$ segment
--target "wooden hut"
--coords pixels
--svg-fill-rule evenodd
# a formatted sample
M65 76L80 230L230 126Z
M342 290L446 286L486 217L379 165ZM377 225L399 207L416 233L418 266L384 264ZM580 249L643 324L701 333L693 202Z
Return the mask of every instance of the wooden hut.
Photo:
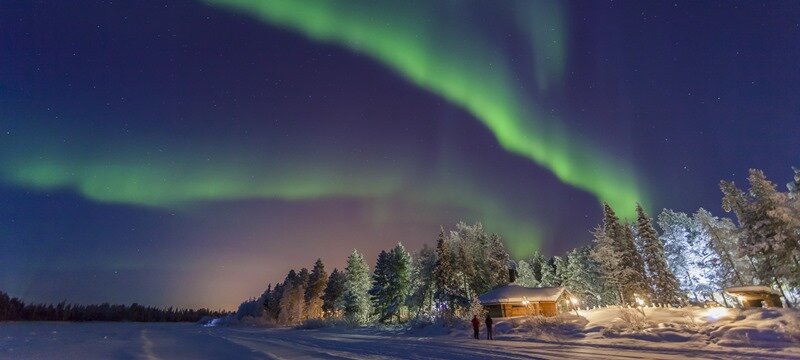
M749 286L733 287L725 289L725 292L737 298L742 305L743 308L762 307L783 307L780 292L770 287L764 286Z
M507 317L533 315L554 316L561 312L570 311L570 293L563 287L549 287L533 288L521 286L513 283L508 285L494 289L478 297L480 302L488 310L490 317Z

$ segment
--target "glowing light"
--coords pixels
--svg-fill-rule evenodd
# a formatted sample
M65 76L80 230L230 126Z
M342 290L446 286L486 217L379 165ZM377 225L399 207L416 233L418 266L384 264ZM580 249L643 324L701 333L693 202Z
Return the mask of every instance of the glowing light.
M730 314L730 310L728 308L720 307L716 307L708 309L705 316L710 320L715 321L727 316Z
M470 13L469 2L439 2L423 3L409 2L309 1L207 0L213 4L217 4L249 14L273 25L298 32L311 39L339 45L369 56L405 77L409 81L463 108L484 124L494 135L501 146L508 151L527 158L548 169L561 181L591 193L612 205L620 216L630 218L634 216L633 203L645 201L640 183L630 167L602 151L601 147L569 130L556 114L541 109L520 91L523 87L500 46L479 30L466 14ZM567 25L563 7L553 3L518 1L509 6L521 32L529 38L535 59L535 71L540 91L552 88L561 82L564 69Z

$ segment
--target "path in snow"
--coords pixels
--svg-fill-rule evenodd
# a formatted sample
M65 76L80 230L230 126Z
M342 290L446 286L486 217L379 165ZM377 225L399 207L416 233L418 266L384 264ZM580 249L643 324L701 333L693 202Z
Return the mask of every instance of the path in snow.
M602 345L538 343L499 340L490 342L485 340L457 339L448 336L422 337L383 335L367 331L345 332L330 330L306 330L231 328L203 328L194 324L83 323L0 323L0 359L144 359L148 360L167 359L532 359L698 359L792 359L790 355L737 349L714 351L681 348L679 343L672 347L640 349L617 345Z

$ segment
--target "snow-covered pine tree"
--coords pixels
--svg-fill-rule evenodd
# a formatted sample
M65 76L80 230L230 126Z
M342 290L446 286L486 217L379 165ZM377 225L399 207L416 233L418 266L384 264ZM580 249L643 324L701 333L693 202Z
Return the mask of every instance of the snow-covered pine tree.
M541 271L542 275L540 286L545 287L549 287L558 286L558 281L556 273L555 262L555 258L551 258L543 264Z
M458 285L458 296L464 298L471 298L473 293L472 286L469 284L475 279L473 260L468 251L469 244L466 239L462 239L455 243L454 265L453 267L456 272L456 281Z
M321 259L317 259L309 277L308 284L305 293L305 311L306 317L314 319L323 317L322 308L323 301L322 296L327 285L328 277Z
M532 287L538 286L539 284L534 275L533 270L528 262L524 260L519 260L516 267L517 272L516 283L521 286Z
M709 242L709 246L719 260L719 276L720 282L717 284L720 291L729 286L743 286L752 284L756 281L754 271L751 264L746 257L742 257L738 255L738 245L741 232L731 220L727 218L719 218L713 215L707 210L700 208L693 216L693 220L701 229L700 231L708 235Z
M537 285L541 282L542 278L542 269L547 260L544 256L539 250L533 250L532 254L527 258L527 262L530 266L533 273L534 279Z
M371 278L369 268L366 263L362 254L355 250L348 257L345 271L344 302L344 313L346 318L350 321L356 324L365 324L369 322L372 313L372 309L369 291L371 287Z
M383 320L385 317L387 308L390 306L387 291L390 275L390 256L386 251L382 250L378 256L372 277L372 286L370 290L370 293L373 304L373 309L378 316L379 320Z
M630 281L629 277L625 243L624 236L623 227L615 213L608 203L604 203L603 216L603 226L596 228L593 232L595 244L591 253L592 257L600 266L600 273L610 287L614 288L617 294L619 304L623 304L630 303L631 297L627 295Z
M406 302L410 294L411 288L411 283L412 261L411 255L407 252L402 244L398 243L389 253L389 272L390 276L385 291L386 296L389 305L386 312L385 316L389 317L394 316L398 322L401 320L401 314L404 310L406 306Z
M346 278L345 273L338 270L339 269L334 268L329 277L322 297L323 303L322 308L326 315L335 317L340 316L344 309L343 296Z
M580 306L592 307L616 302L614 292L606 286L599 272L599 265L591 257L591 247L582 247L574 249L567 254L567 262L565 274L564 285L580 302Z
M410 304L416 309L416 317L428 317L433 314L435 303L434 299L435 287L434 274L437 260L436 255L436 250L424 244L413 259L414 275L412 278L414 283Z
M698 277L700 272L695 254L699 252L694 244L698 242L694 240L697 234L694 231L695 226L691 218L685 213L664 209L658 216L658 225L662 232L660 238L664 246L665 258L670 269L679 281L683 292L691 294L695 301L699 301L698 290L702 287L697 284L701 281Z
M505 285L509 283L509 260L510 258L503 244L501 237L496 234L492 234L489 239L489 250L487 260L487 268L491 287L494 288Z
M669 268L665 258L663 246L655 229L653 228L651 220L647 215L641 205L637 203L637 227L642 249L642 257L647 269L652 290L651 302L662 304L669 304L678 305L683 303L683 295L680 289L680 284Z
M454 316L455 301L453 294L456 292L457 284L455 284L455 272L452 267L453 259L453 255L449 241L446 237L442 228L437 241L436 254L436 265L434 269L435 298L437 303L436 306L446 318Z
M563 286L566 278L569 276L568 271L569 271L568 266L568 262L566 257L558 256L554 256L553 263L555 270L556 286Z
M724 195L723 206L726 211L735 211L744 235L740 240L739 253L752 257L760 277L776 285L780 291L784 293L784 278L794 282L800 275L796 271L800 266L800 260L797 255L800 250L800 217L789 200L788 195L777 191L775 185L767 179L762 171L751 169L748 178L751 186L747 194L741 191L733 183L721 182L721 189ZM787 297L783 294L788 307L792 306Z
M293 269L289 271L284 281L278 304L279 309L277 319L280 324L294 324L302 321L304 306L304 295L309 275L308 270L304 268L296 273Z
M650 287L646 277L646 272L644 262L640 253L637 248L635 239L634 228L632 224L624 223L623 228L622 248L624 252L623 257L623 264L625 268L624 278L626 279L626 284L624 287L629 301L633 302L637 296L644 300L650 298Z

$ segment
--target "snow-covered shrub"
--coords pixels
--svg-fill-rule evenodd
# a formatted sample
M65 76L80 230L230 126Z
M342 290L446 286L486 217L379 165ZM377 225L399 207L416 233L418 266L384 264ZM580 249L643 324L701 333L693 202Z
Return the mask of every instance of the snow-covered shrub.
M630 331L641 331L647 328L652 326L649 321L647 321L646 317L636 310L628 308L621 308L619 311L619 317L620 321L617 325L621 325L619 330Z
M499 321L494 327L494 331L496 335L512 334L519 335L536 339L551 341L559 341L566 338L571 338L584 337L583 329L588 322L585 318L569 314L563 314L553 317L534 316L530 317L520 317Z

